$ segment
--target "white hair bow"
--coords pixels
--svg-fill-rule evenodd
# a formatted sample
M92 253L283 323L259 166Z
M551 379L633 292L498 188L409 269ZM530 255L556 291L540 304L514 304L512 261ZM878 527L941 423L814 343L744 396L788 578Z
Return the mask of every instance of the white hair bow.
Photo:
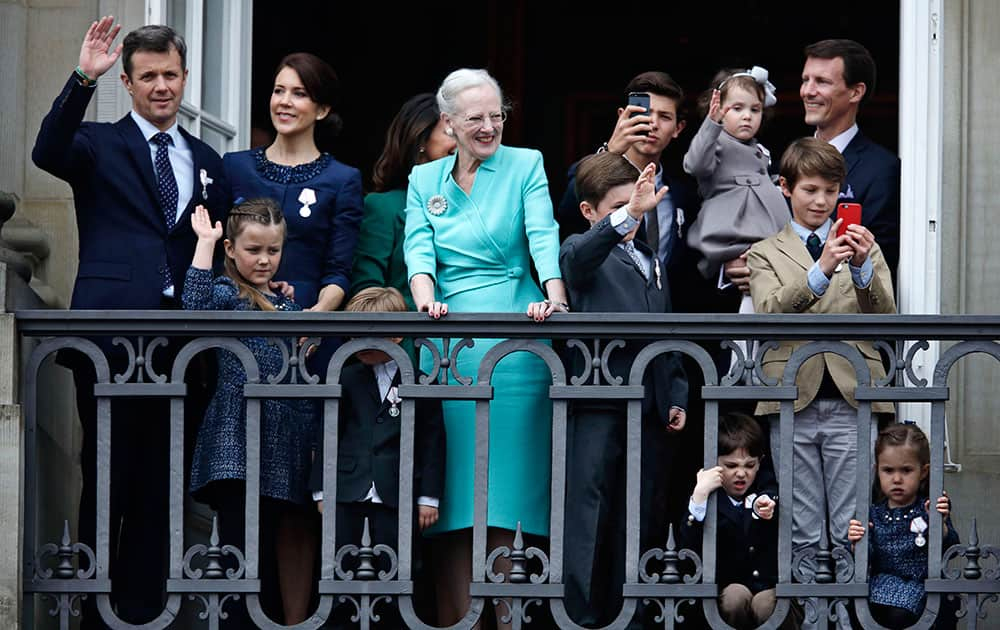
M754 79L757 83L763 87L765 94L764 107L770 107L776 104L776 88L768 79L768 72L765 68L758 66L754 66L746 71L733 74L732 76L748 76Z

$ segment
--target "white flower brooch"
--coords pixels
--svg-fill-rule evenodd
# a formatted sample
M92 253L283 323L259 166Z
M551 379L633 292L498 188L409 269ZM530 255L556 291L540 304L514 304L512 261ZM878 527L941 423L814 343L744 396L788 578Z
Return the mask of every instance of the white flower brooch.
M427 208L430 213L436 216L442 215L448 209L448 201L441 195L434 195L427 201Z

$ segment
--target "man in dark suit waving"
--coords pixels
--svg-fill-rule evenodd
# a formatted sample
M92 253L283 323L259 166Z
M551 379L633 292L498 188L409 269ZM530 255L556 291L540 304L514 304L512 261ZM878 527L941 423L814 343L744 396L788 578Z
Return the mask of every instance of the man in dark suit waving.
M224 218L227 204L220 157L214 150L179 127L176 120L187 78L185 42L166 26L145 26L129 33L117 47L112 47L120 28L109 15L92 24L84 38L77 67L43 121L32 155L35 165L69 183L73 191L79 240L79 265L70 308L79 309L148 309L177 308L186 269L190 263L196 240L188 219L195 205L206 205L216 221ZM112 442L108 570L113 581L112 604L121 620L145 623L162 613L165 578L165 545L169 537L167 511L168 447L166 402L162 400L115 398L112 407ZM96 435L95 374L90 362L60 355L60 361L73 368L84 439L81 461L84 485L80 511L80 539L93 547L96 537ZM122 82L132 98L132 111L116 123L82 122L97 82L121 56L123 64ZM112 374L126 372L125 353L105 339L97 341L110 359ZM86 600L84 627L101 627L92 608L98 596ZM160 348L154 355L156 368L162 368L176 350Z
M875 235L894 278L899 256L900 196L900 160L896 155L869 139L859 130L856 120L860 105L875 91L876 65L869 51L859 43L845 39L826 39L805 47L806 59L802 73L800 96L804 104L805 122L816 127L815 136L835 146L845 159L848 174L840 192L840 200L856 202L862 204L862 224Z

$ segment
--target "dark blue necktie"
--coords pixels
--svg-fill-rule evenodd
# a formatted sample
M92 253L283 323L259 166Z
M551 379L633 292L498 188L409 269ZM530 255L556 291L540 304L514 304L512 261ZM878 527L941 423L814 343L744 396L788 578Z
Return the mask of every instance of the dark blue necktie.
M819 238L815 233L811 233L806 240L806 247L814 261L818 260L822 252L823 246Z
M173 143L170 135L160 131L152 137L151 141L157 145L154 161L157 180L157 192L168 232L174 227L176 220L178 197L178 189L176 179L169 158L169 146ZM161 276L161 289L164 291L173 286L173 282L168 264L165 259L160 265L159 272Z
M163 132L159 132L152 137L152 142L157 145L154 162L157 179L157 192L168 230L174 227L176 220L178 197L178 187L169 158L169 146L173 144L171 136Z

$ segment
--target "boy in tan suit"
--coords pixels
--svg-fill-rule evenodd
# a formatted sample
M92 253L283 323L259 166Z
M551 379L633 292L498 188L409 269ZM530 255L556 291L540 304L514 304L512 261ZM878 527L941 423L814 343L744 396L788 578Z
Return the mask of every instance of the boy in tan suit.
M894 295L889 269L873 234L863 225L850 225L844 235L835 236L842 220L831 220L845 174L844 160L835 147L814 138L803 138L790 145L781 159L780 177L781 190L791 203L793 220L779 233L750 247L748 259L751 293L757 313L895 313ZM811 357L797 372L798 399L794 402L794 469L793 548L797 551L817 545L825 532L831 532L831 543L845 545L848 522L855 510L854 499L857 463L856 373L846 359L830 353ZM780 379L791 354L808 341L785 341L765 355L761 367L767 376ZM863 356L874 380L886 375L879 354L870 341L849 341ZM773 415L770 429L775 468L779 470L778 418ZM756 411L757 415L778 414L779 402L760 402ZM873 413L893 414L892 403L873 403Z

